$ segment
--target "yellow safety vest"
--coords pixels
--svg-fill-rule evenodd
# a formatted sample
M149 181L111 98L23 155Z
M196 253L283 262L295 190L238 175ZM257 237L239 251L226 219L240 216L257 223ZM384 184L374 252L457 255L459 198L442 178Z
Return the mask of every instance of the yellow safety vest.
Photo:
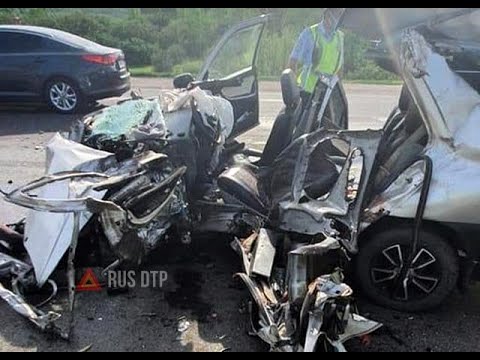
M310 28L314 40L315 48L311 66L304 66L297 80L300 87L305 91L309 93L313 93L320 74L330 75L334 75L338 73L342 67L343 57L343 52L344 34L341 30L336 31L331 41L327 41L323 36L319 36L318 23ZM315 54L319 49L321 49L321 55L320 59L315 59Z

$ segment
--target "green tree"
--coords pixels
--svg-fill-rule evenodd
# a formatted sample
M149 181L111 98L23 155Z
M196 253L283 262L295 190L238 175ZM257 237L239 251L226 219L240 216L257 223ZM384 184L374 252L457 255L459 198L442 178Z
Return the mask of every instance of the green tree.
M183 69L197 69L207 53L226 30L235 23L265 13L272 15L263 38L258 61L258 66L261 76L279 76L286 65L292 47L303 28L318 22L323 9L285 8L134 8L130 9L90 8L71 9L67 8L0 8L0 23L12 23L15 16L20 16L24 24L52 27L70 32L105 45L122 49L125 53L130 66L153 64L157 70L164 72L176 72ZM345 73L348 78L361 79L388 79L395 78L364 57L368 43L356 35L346 31L345 46Z

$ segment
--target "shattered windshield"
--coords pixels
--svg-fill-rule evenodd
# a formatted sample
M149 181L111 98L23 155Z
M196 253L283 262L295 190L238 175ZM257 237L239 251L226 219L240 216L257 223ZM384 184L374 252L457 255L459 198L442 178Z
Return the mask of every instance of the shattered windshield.
M128 101L122 104L106 108L97 116L92 127L92 136L99 135L107 136L113 139L122 136L128 136L136 130L142 130L142 128L155 127L158 134L163 136L164 130L164 118L158 101L142 100L135 101Z

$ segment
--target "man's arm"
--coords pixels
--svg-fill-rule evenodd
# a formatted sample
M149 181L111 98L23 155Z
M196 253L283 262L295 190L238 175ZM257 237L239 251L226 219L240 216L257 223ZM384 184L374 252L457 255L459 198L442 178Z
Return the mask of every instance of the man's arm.
M287 66L291 69L297 74L301 66L305 60L306 47L308 42L308 37L310 33L308 29L304 29L298 38L296 43L290 55L289 61Z
M341 78L345 77L344 76L344 35L345 34L341 33L340 48L340 49L339 70L337 75Z

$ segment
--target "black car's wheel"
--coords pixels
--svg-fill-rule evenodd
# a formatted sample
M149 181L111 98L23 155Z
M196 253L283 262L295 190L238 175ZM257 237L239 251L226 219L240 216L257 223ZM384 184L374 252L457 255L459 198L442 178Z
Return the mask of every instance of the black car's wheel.
M64 114L71 114L76 112L83 107L83 99L80 91L73 81L63 78L57 78L47 82L45 93L45 97L48 104L51 108L57 112Z
M375 234L361 247L355 263L356 276L362 291L373 301L383 306L402 311L413 312L429 309L438 306L449 296L456 286L459 274L458 256L448 242L432 232L421 231L418 248L410 265L407 263L411 253L412 233L412 228L407 227L403 228L396 228Z

